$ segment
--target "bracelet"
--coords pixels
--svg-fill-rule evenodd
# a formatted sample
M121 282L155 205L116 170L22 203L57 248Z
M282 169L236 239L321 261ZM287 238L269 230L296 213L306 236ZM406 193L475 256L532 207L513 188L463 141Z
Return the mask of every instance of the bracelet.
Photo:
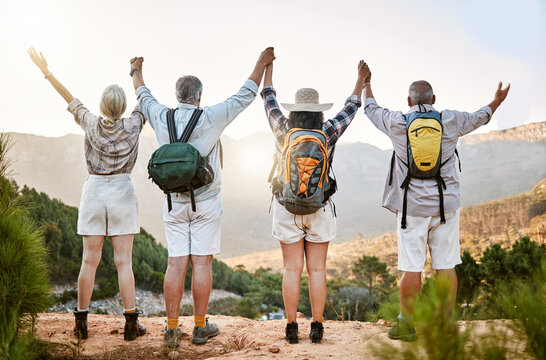
M137 68L132 68L130 71L129 75L132 77L134 73L134 72L139 71Z
M48 73L44 75L44 78L49 80L49 78L52 74L53 73L49 72Z

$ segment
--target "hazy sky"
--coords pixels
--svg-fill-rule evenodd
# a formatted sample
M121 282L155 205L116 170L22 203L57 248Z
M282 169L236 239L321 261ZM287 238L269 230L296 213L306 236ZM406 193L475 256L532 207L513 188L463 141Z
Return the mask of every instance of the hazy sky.
M298 87L315 87L323 102L334 102L334 107L325 115L333 117L353 88L358 60L363 59L370 64L375 95L380 105L393 109L406 110L407 89L412 80L425 79L431 82L437 96L437 108L473 111L489 103L499 80L512 83L512 89L507 100L484 131L506 128L545 119L546 79L546 6L544 1L455 0L369 1L360 0L312 1L120 1L86 1L74 0L52 1L0 1L0 78L4 82L0 89L0 130L55 136L81 132L66 109L66 103L53 89L30 60L26 51L31 46L44 52L51 70L68 89L94 112L98 113L98 104L103 88L116 82L126 90L130 109L136 102L129 74L129 58L143 55L145 81L159 101L170 106L175 107L174 83L181 74L197 75L204 83L202 105L210 105L223 100L238 90L250 73L261 50L267 46L274 46L277 56L274 79L280 102L291 102ZM240 138L256 131L269 131L261 99L257 100L230 125L225 133L233 138ZM390 146L387 138L373 127L360 110L342 140L367 142L385 148ZM145 134L152 134L148 125Z

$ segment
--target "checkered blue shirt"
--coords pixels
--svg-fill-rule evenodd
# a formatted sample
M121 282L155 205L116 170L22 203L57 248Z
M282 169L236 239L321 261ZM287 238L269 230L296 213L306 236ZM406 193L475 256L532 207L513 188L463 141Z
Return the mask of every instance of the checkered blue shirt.
M339 138L347 128L353 119L358 109L362 105L361 98L357 95L352 95L346 100L343 108L334 118L324 122L322 129L326 135L328 144L328 149L331 159L333 157L335 145ZM261 93L264 102L264 106L270 126L276 138L278 146L282 147L286 133L290 130L288 127L288 119L283 114L280 109L276 99L276 92L273 86L265 86Z

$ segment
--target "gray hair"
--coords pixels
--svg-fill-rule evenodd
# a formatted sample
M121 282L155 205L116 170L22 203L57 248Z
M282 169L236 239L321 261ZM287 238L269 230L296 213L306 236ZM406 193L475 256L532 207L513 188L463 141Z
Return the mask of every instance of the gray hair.
M188 76L183 76L177 80L176 85L176 97L179 103L198 103L200 94L203 88L201 81L197 77L190 75L186 75Z
M427 81L422 80L416 81L411 84L409 90L409 97L415 102L428 103L432 101L434 95L433 90L430 84Z

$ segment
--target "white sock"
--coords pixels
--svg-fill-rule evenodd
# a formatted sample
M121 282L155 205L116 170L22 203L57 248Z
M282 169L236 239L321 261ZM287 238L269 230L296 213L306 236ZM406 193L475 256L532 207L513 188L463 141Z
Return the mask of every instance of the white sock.
M413 314L411 315L403 315L401 312L398 317L398 319L402 321L407 323L409 322L413 322Z
M84 312L88 311L88 308L84 309L82 309L78 307L77 310L79 312Z

